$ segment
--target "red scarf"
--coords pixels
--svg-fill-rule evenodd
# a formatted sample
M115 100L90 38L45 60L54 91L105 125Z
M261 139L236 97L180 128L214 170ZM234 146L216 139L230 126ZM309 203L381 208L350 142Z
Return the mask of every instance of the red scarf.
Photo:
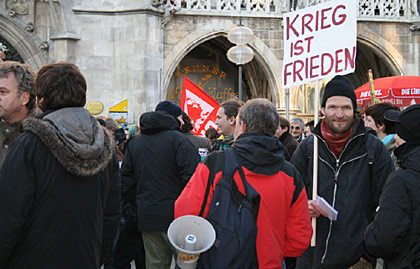
M321 132L322 136L328 145L330 149L336 156L338 158L343 150L344 147L346 143L350 138L352 132L353 126L350 127L348 131L342 134L338 135L336 135L333 133L325 122L325 120L324 119L321 123Z

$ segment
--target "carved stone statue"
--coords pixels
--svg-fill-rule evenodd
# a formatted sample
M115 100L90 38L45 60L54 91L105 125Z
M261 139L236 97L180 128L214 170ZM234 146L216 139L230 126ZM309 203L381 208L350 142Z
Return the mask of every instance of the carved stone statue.
M29 7L28 4L27 0L6 0L6 9L8 9L12 10L17 14L21 15L25 15L28 14Z
M301 9L306 7L310 5L307 4L309 4L308 0L289 0L290 2L290 10L292 11Z
M420 14L420 9L419 11L420 4L420 0L411 0L411 9L412 15L417 16L419 16Z

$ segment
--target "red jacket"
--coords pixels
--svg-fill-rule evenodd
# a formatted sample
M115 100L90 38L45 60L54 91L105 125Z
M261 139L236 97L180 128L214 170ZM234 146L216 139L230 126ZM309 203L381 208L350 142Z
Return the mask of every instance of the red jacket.
M267 136L251 135L243 135L235 143L234 147L238 160L242 166L247 182L260 194L261 199L257 222L258 229L257 242L257 255L260 268L280 268L284 257L298 257L308 248L312 234L312 230L306 193L301 176L294 167L283 159L284 150L278 140ZM222 152L214 152L204 162L199 164L193 176L175 203L175 218L185 215L198 215L203 202L208 179L210 174L214 174L214 182L211 187L203 218L207 215L214 189L222 175L224 157ZM239 172L235 172L234 178L239 190L245 194ZM259 143L261 139L265 143Z

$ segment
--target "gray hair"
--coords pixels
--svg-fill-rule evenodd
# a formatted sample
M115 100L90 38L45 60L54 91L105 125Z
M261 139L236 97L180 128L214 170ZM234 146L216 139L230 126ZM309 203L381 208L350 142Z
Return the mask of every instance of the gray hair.
M23 64L18 62L12 61L7 61L0 64L0 78L4 78L9 73L14 73L17 86L18 90L18 96L25 92L28 92L30 96L29 100L26 106L29 111L33 109L35 105L35 90L34 88L35 74L32 69L28 64Z
M246 133L250 133L263 134L268 135L272 137L275 134L279 124L279 116L275 107L269 100L262 98L258 98L256 99L250 100L240 109L239 116L239 120L246 124Z
M297 117L295 118L294 118L290 120L290 124L299 124L301 126L301 130L304 130L304 125L305 125L303 120Z
M105 125L105 127L112 131L113 132L117 131L119 128L118 124L113 118L109 117L108 117L104 119Z

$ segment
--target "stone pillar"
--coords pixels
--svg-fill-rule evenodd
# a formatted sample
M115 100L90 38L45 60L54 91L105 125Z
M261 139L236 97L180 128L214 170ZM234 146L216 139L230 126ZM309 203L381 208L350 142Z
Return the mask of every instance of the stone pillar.
M49 60L53 63L62 61L75 62L76 60L76 54L75 54L77 42L80 38L73 34L66 33L62 35L55 35L50 38L52 46L49 49Z
M153 110L158 102L165 99L165 91L162 89L163 55L162 47L163 43L162 36L161 17L155 15L145 14L145 23L143 31L145 31L145 45L144 50L145 54L144 58L143 67L145 71L144 73L143 88L146 92L146 97L147 101L146 106L146 110Z
M143 112L153 110L157 103L165 98L161 94L161 68L162 63L161 36L161 12L145 3L129 1L124 1L126 5L104 4L98 7L86 6L77 6L73 8L79 25L80 33L80 40L74 53L77 55L76 62L81 68L87 79L88 83L87 101L102 102L104 106L104 110L101 114L107 117L109 108L128 98L129 124L138 122L140 116Z

